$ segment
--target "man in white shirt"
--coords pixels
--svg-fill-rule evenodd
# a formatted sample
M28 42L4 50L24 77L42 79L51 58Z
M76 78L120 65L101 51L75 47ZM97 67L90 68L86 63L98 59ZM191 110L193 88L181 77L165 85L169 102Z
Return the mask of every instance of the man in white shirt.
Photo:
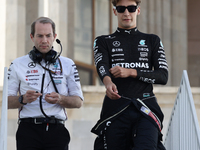
M11 63L8 73L8 108L13 109L18 108L19 112L19 126L16 134L17 146L17 150L42 150L46 149L51 150L68 150L68 144L70 140L70 136L68 130L65 128L64 123L67 118L65 108L80 108L83 103L83 94L82 94L79 76L76 66L72 60L68 58L60 56L57 52L53 50L53 43L57 35L55 32L55 23L50 19L46 17L40 17L32 23L30 36L34 44L33 50L30 51L28 55L23 56L16 59ZM56 43L60 44L59 39Z

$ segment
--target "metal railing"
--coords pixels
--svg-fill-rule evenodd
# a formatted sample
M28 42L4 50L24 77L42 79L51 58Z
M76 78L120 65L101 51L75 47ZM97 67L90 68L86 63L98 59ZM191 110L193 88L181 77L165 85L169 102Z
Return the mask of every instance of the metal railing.
M166 135L164 142L164 144L167 150L200 150L200 130L195 107L188 77L186 69L185 71L184 69L183 73L180 86L177 95L176 99L169 123Z
M0 150L7 150L7 110L8 104L7 100L8 90L8 84L7 79L8 81L7 72L7 67L5 67L4 70L4 78L3 89L2 104L1 119L0 137Z

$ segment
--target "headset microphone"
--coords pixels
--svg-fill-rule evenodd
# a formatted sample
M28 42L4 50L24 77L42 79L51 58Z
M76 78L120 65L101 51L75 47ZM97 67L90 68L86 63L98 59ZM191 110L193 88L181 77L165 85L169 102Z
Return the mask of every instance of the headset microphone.
M40 96L40 100L39 101L40 105L40 109L42 113L46 118L51 119L51 117L50 117L44 112L42 104L42 96ZM47 70L49 71L49 73L51 80L56 92L59 93L56 86L52 76L51 74L51 70ZM61 43L59 39L56 39L56 42L60 45L61 49L60 53L54 58L55 62L57 58L61 55L62 51L62 47ZM44 73L43 75L41 87L41 92L43 95L43 88L45 75ZM62 73L62 67L61 63L60 63L61 71ZM60 62L60 60L58 61Z
M58 39L56 39L56 41L59 45L60 44L60 40Z
M60 53L57 55L56 59L61 55L62 51L62 45L59 39L56 39L56 42L60 45L61 49Z

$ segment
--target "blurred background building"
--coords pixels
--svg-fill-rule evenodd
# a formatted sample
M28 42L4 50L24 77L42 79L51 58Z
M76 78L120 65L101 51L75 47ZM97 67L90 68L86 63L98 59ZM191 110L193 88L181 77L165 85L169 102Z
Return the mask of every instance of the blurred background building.
M1 51L0 62L0 72L3 72L3 67L6 66L8 67L11 61L18 57L28 53L32 48L33 45L30 39L30 25L35 19L41 16L47 16L55 21L58 37L61 41L64 49L62 55L72 58L76 63L79 69L82 85L96 85L101 84L98 79L93 63L93 52L92 48L94 38L99 35L113 33L117 27L117 21L112 11L112 6L109 0L0 0L0 34ZM200 49L200 39L199 35L200 31L200 20L198 16L200 2L196 0L143 0L141 6L141 14L138 18L138 29L143 32L152 33L159 35L164 44L169 66L170 75L168 85L171 86L175 86L179 85L180 78L183 70L188 70L191 86L200 86L200 73L199 69L200 63ZM55 44L55 49L59 51L59 45ZM2 85L2 73L0 76L0 85Z
M79 110L68 110L69 120L67 125L72 131L72 150L78 150L81 145L91 146L83 149L91 150L94 138L89 131L99 117L100 110L104 94L104 88L96 73L93 61L93 42L95 37L100 35L112 33L117 29L117 20L112 11L111 0L0 0L0 43L1 47L0 64L0 89L2 93L4 67L9 67L10 63L16 58L27 54L32 49L33 44L30 38L31 23L37 18L41 16L46 16L51 18L56 24L56 31L63 46L62 56L66 56L74 60L78 68L85 98L85 105ZM138 17L138 29L142 32L157 34L162 40L164 45L169 67L169 80L167 86L155 86L155 92L159 97L159 102L164 111L165 115L169 118L172 106L176 96L177 86L179 86L183 70L187 70L189 75L190 83L193 88L197 110L199 113L200 105L198 101L200 97L200 91L198 87L200 86L200 35L200 20L198 16L200 13L200 0L142 0L141 9L141 13ZM9 146L14 150L14 137L17 124L17 110L9 110L9 126L11 130L9 132L10 142ZM53 49L60 51L59 45L55 43ZM165 122L167 125L167 118Z

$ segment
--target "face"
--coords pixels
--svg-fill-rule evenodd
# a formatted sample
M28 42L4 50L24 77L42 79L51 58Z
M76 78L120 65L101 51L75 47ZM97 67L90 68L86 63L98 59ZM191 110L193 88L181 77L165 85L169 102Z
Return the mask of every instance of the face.
M42 53L45 55L45 54L51 50L53 43L57 35L58 34L53 35L53 31L52 27L50 23L45 23L45 24L37 22L35 25L35 32L34 37L31 33L30 36L33 42L35 47Z
M113 9L114 13L118 18L118 27L124 29L128 29L135 28L137 24L136 25L137 21L137 15L141 14L140 13L140 7L138 7L135 12L129 12L128 9L124 9L126 10L122 13L118 13L116 9ZM118 2L116 6L126 6L126 7L131 5L135 5L136 7L136 3L135 1L127 0L122 0Z

